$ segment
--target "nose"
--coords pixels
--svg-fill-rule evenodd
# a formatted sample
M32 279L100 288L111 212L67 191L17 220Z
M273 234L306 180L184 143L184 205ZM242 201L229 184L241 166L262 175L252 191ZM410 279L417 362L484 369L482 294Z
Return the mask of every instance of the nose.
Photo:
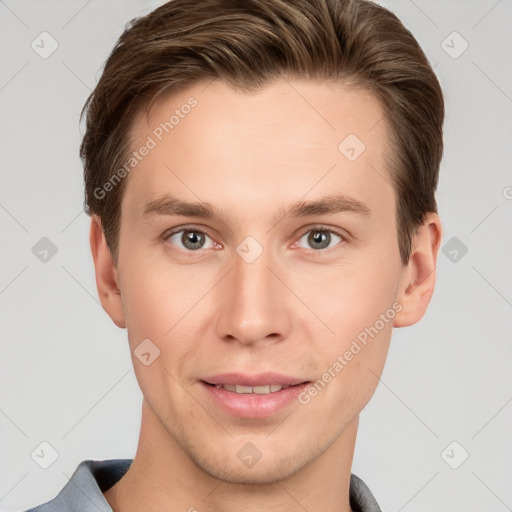
M221 283L217 290L217 298L219 302L218 314L216 318L216 332L221 340L236 342L243 345L254 345L271 341L279 341L288 337L291 326L291 319L292 295L283 283L287 281L277 263L268 250L264 250L254 261L241 247L239 252L233 254L231 270ZM254 246L249 249L254 250Z

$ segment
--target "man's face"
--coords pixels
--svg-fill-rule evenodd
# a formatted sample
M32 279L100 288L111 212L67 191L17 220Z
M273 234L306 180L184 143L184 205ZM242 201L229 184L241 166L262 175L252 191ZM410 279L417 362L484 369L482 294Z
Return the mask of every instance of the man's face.
M125 321L137 379L155 420L197 465L211 475L231 482L267 482L288 477L325 452L356 419L375 389L385 361L393 324L393 311L402 272L396 231L395 196L383 160L389 136L379 102L370 93L349 89L340 83L278 80L253 95L237 91L220 82L200 83L157 102L148 116L141 112L134 125L133 151L146 144L150 149L130 173L122 202L118 273ZM293 204L340 196L363 205L329 214L322 210L303 211L299 216L288 210ZM156 202L168 196L184 202L208 203L220 217L193 216L191 210L172 215L173 209L155 208ZM147 367L133 353L146 338L161 351ZM280 384L313 383L320 381L315 395L306 384L276 392ZM178 111L167 134L161 125ZM191 108L183 107L191 96L198 102ZM150 362L156 354L150 343L150 354L142 357ZM226 390L211 384L227 384Z

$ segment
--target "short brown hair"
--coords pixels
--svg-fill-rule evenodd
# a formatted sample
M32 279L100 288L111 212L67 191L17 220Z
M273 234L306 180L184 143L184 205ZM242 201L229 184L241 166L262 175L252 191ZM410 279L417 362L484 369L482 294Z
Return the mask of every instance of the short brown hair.
M380 100L391 135L386 162L395 193L399 247L402 264L407 265L410 256L412 236L425 219L426 212L437 212L435 193L443 150L444 101L440 85L424 53L413 36L392 12L368 0L171 0L145 16L133 20L127 25L106 62L98 84L85 103L81 116L87 113L85 134L80 148L85 180L85 212L99 215L110 251L117 263L120 221L120 208L126 178L99 198L98 190L111 179L130 153L130 132L135 115L144 108L149 108L160 95L205 79L220 79L244 91L256 90L279 76L341 80L348 85L370 91Z

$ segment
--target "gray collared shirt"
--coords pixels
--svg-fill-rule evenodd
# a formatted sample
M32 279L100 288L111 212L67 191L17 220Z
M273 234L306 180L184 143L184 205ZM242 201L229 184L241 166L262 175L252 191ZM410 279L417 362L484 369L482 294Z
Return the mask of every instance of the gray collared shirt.
M27 510L26 512L113 512L102 493L114 485L126 472L131 465L132 459L112 459L103 461L91 460L85 460L80 463L68 482L54 499L46 503ZM356 512L382 512L377 502L364 481L355 475L351 473L350 488L350 502L352 509Z

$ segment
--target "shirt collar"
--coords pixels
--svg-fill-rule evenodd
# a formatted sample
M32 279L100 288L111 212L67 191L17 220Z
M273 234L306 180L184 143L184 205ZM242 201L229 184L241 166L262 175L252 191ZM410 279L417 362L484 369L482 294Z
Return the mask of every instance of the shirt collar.
M85 460L81 462L66 485L55 499L67 503L69 507L69 512L77 512L85 510L93 512L113 512L102 493L119 481L129 468L133 459L110 459L108 460ZM350 504L355 512L383 512L365 482L355 474L351 474L350 483Z

